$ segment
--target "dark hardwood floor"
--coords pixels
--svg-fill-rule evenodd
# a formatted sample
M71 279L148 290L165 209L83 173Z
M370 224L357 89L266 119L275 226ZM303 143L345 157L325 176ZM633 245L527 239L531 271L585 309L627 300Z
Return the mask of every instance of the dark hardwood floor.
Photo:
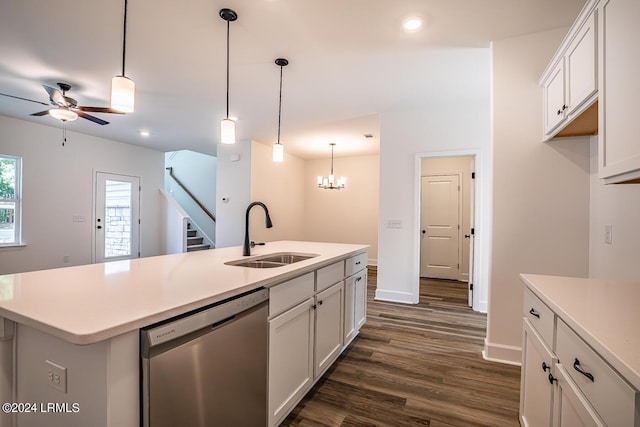
M520 367L484 361L481 354L486 328L486 315L474 312L467 305L466 285L459 282L421 279L420 304L408 305L373 301L377 277L375 269L369 269L367 321L358 336L281 425L288 426L518 426L518 412Z

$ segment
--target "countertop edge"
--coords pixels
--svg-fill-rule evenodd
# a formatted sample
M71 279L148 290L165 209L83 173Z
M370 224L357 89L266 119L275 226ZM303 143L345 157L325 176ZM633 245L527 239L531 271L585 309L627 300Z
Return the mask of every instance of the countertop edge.
M334 263L368 251L370 245L360 245L359 248L320 260L263 280L259 280L247 285L241 286L232 290L218 294L146 316L107 328L87 333L74 333L62 328L47 323L40 320L31 318L0 306L0 316L19 324L36 329L75 345L90 345L172 318L233 297L240 294L264 287L268 288L280 283L319 269Z
M615 353L610 349L561 307L539 289L535 286L535 278L542 275L528 274L520 273L520 279L525 285L530 290L559 317L590 346L597 353L611 365L611 367L636 389L640 391L640 373L637 372Z

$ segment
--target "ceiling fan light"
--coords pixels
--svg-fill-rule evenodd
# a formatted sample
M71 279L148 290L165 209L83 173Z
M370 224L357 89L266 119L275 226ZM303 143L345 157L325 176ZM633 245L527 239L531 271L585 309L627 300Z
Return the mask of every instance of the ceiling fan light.
M130 113L134 111L135 84L132 80L125 76L115 76L112 80L111 103L111 108L118 111L126 113Z
M226 118L221 121L221 144L234 144L236 137L235 126L235 122L228 118Z
M272 158L274 162L283 162L284 158L284 153L283 144L278 143L274 143L273 146Z
M78 114L73 111L67 109L61 108L56 108L49 110L49 115L54 118L61 121L66 122L74 121L78 118Z

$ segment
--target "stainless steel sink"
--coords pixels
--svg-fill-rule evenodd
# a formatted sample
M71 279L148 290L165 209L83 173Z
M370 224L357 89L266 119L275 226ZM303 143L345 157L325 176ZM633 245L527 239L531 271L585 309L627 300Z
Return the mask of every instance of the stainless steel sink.
M317 254L300 253L282 252L231 261L224 263L227 265L255 268L272 268L279 267L309 259L318 256Z

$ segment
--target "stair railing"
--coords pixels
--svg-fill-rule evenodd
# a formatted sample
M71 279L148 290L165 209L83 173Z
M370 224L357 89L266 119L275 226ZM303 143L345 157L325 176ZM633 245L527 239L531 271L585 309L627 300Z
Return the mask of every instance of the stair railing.
M169 175L186 193L203 211L208 216L216 223L216 218L214 214L209 211L198 199L192 192L188 190L184 184L174 175L172 171L173 167L168 167L165 169L169 171Z

